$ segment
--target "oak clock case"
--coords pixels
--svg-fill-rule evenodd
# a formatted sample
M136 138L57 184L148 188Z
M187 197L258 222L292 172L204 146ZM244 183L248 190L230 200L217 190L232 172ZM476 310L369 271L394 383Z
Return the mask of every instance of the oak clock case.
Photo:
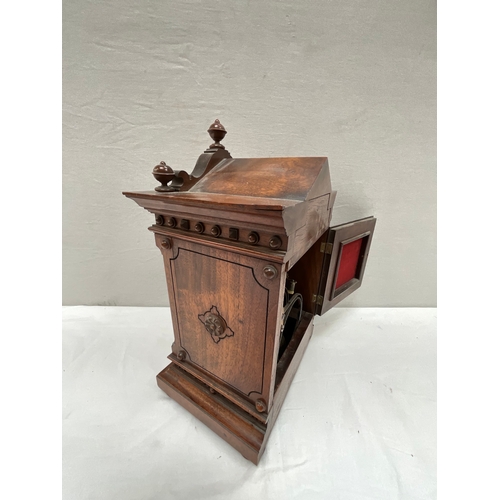
M154 215L154 224L149 228L162 255L173 321L174 339L168 365L156 376L159 387L255 464L259 461L286 395L312 333L314 316L323 314L361 286L376 220L370 217L329 228L336 193L331 187L328 159L324 157L233 158L220 142L226 134L225 128L217 119L207 131L215 142L200 155L192 172L173 169L162 161L153 170L153 176L160 184L151 191L122 193Z

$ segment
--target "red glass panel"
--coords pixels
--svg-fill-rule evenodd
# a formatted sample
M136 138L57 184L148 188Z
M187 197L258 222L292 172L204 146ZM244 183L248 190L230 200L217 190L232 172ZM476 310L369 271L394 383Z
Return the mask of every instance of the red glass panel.
M340 260L335 289L337 289L352 279L356 277L356 272L358 265L362 244L364 238L359 238L359 239L345 245L343 245Z

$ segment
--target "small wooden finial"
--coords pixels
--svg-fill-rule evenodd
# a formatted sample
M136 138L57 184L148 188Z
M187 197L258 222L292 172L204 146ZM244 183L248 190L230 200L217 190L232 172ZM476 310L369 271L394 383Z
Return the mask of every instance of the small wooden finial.
M161 161L160 164L155 166L152 173L155 179L159 181L162 185L155 187L155 190L159 192L169 192L175 190L167 185L175 176L174 170L163 161Z
M214 123L209 127L208 132L210 136L215 142L209 148L213 148L226 149L219 141L223 140L227 132L223 126L217 118Z

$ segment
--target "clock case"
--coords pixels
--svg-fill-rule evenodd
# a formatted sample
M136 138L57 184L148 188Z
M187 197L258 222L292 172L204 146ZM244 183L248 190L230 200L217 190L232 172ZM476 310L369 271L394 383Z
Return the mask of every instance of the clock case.
M160 388L235 448L246 458L257 464L264 450L271 431L313 331L313 316L323 314L358 288L362 282L376 220L370 217L329 228L336 193L331 187L329 166L327 157L253 158L234 159L221 145L214 144L200 156L192 174L172 170L163 163L155 171L166 171L166 178L155 175L163 184L154 191L122 193L156 216L155 224L149 227L162 254L172 316L174 335L170 364L157 375L157 382ZM288 298L302 295L302 313L295 309L285 326L283 316Z

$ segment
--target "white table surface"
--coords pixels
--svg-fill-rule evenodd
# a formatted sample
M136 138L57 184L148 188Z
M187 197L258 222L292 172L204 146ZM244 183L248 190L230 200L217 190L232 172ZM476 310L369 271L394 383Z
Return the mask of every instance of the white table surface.
M316 317L313 335L281 411L259 465L255 466L158 388L155 377L167 364L173 337L170 310L166 308L88 307L63 307L63 496L64 500L235 499L342 499L436 499L436 310L427 308L361 309L335 308L323 317Z

